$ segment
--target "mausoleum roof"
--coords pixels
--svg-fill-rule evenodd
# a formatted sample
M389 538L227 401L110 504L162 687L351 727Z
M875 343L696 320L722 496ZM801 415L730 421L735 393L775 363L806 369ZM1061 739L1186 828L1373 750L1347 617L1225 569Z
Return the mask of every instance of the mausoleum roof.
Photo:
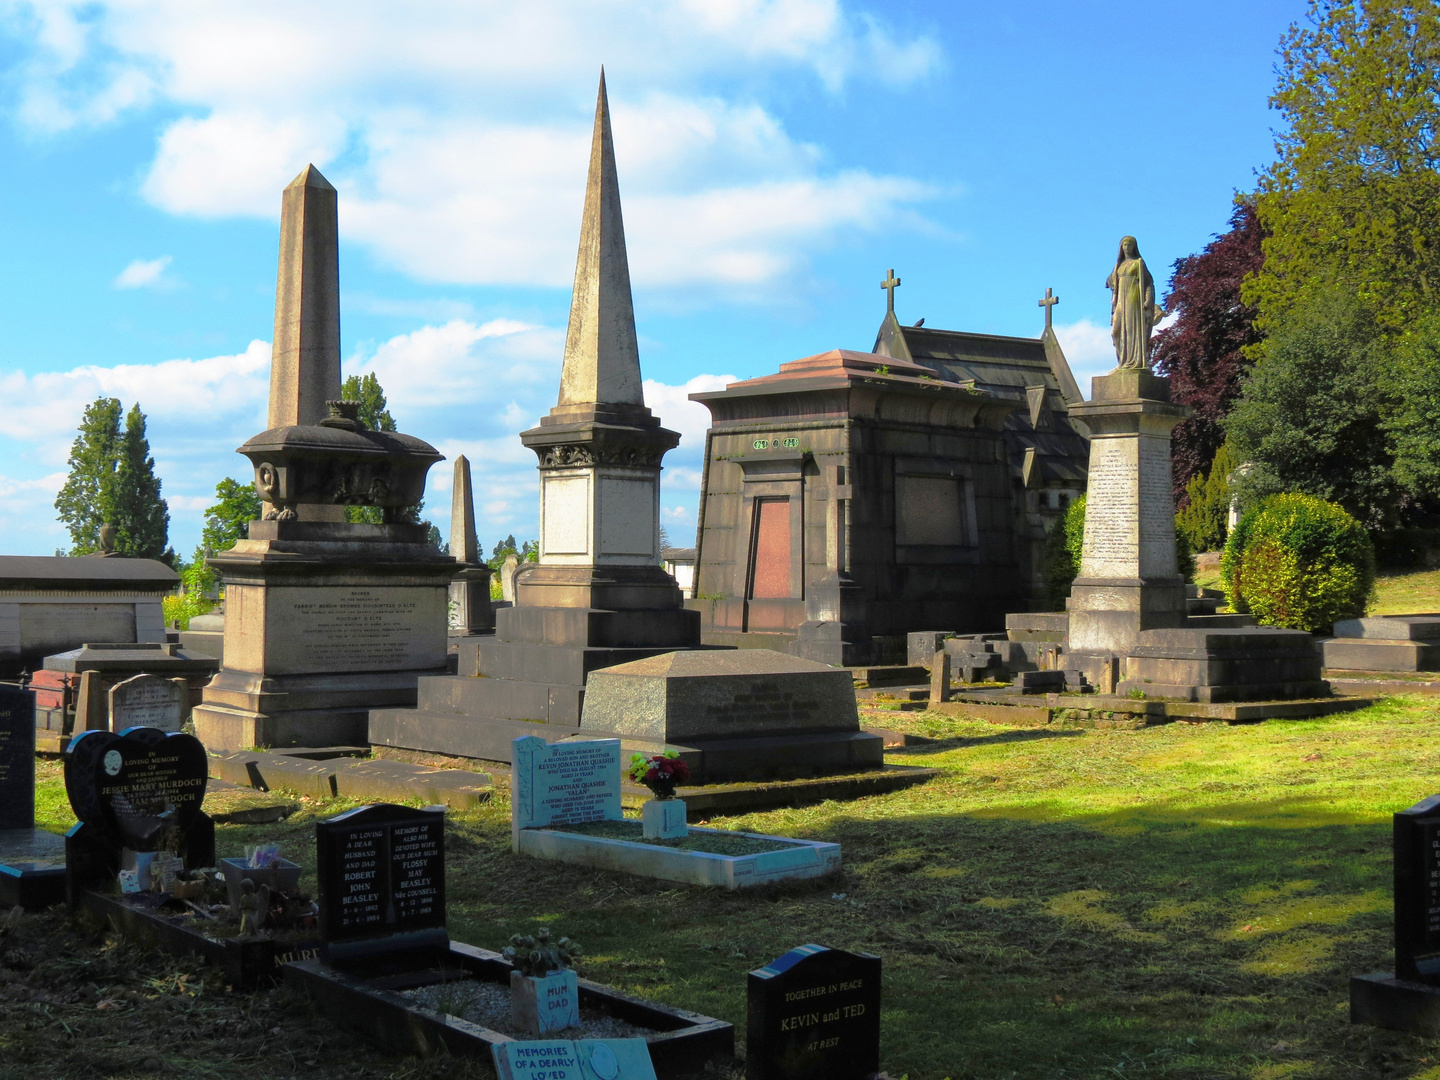
M120 557L15 556L0 556L0 589L53 589L68 590L132 588L141 592L169 592L179 580L179 575L167 565L156 560Z

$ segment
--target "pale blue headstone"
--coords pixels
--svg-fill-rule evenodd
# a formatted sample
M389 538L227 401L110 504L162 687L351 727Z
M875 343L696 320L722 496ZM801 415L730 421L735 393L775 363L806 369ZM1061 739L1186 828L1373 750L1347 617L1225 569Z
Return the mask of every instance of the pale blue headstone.
M563 1041L557 1040L532 1041L526 1040L492 1044L492 1054L500 1080L552 1080L657 1080L645 1039L627 1039Z
M512 761L512 811L515 828L532 828L622 818L620 799L621 774L620 769L621 744L619 739L583 740L550 744L535 735L514 739Z

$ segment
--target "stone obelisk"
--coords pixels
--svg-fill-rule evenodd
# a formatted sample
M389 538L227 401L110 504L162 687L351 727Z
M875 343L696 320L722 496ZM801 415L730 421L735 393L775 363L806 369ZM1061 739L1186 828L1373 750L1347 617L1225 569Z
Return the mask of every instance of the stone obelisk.
M270 391L267 428L273 429L302 424L318 424L327 414L327 402L341 397L341 371L337 191L311 163L283 190L277 283ZM301 520L345 521L344 507L307 504L296 509Z
M700 644L699 612L685 610L680 589L659 564L658 519L661 458L680 441L677 433L663 428L644 403L608 106L602 73L597 105L571 312L558 402L535 428L520 433L523 444L536 452L541 479L539 565L528 564L515 578L515 605L495 611L495 633L463 639L456 645L458 676L420 679L417 710L375 709L370 715L370 736L373 743L496 761L509 761L512 740L521 733L557 739L578 733L586 684L591 671Z
M460 567L450 587L450 632L453 637L493 632L494 619L490 595L491 569L484 563L477 538L469 461L463 454L456 458L453 477L449 551Z
M659 567L658 519L660 459L679 442L678 434L663 428L644 404L622 216L603 70L596 110L580 240L558 402L537 427L521 433L522 443L537 453L541 478L539 563L517 581L517 608L507 617L513 627L527 608L601 609L611 611L647 610L672 613L676 630L691 623L673 578ZM698 640L693 633L680 632L681 640Z

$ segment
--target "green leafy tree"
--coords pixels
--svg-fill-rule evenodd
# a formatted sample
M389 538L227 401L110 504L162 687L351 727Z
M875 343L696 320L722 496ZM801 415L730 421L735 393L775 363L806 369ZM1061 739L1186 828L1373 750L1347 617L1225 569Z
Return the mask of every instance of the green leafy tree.
M1396 406L1386 420L1394 459L1394 479L1414 499L1433 505L1440 497L1440 314L1430 314L1418 320L1396 343L1393 351L1392 376Z
M1261 177L1256 210L1267 235L1263 243L1264 265L1245 285L1244 299L1259 306L1261 330L1274 334L1314 287L1339 286L1358 298L1383 330L1394 333L1440 297L1440 103L1440 6L1396 0L1311 0L1305 22L1294 24L1281 42L1277 86L1270 103L1284 119L1276 141L1276 161Z
M1251 507L1263 496L1298 491L1340 504L1373 532L1395 523L1401 506L1401 490L1392 470L1393 460L1383 418L1389 408L1392 382L1387 350L1368 308L1341 287L1313 293L1272 330L1265 353L1251 373L1223 425L1236 460L1246 463L1237 484L1242 506Z
M215 503L206 509L202 534L202 548L214 553L230 550L239 540L247 538L249 523L260 518L263 511L263 504L253 484L226 477L217 484L215 492Z
M100 525L108 523L115 527L115 550L122 555L175 562L175 554L167 545L169 516L148 444L145 416L136 404L124 417L125 423L121 430L122 407L119 399L102 397L87 406L69 457L69 474L57 497L54 505L72 540L70 555L84 555L99 550Z
M71 534L70 555L81 556L100 550L99 527L111 521L114 487L120 459L122 406L118 399L101 397L86 407L68 458L69 474L54 503L60 520Z
M507 555L514 553L519 557L519 550L513 532L495 544L491 556L487 563L493 570L498 571L503 564Z

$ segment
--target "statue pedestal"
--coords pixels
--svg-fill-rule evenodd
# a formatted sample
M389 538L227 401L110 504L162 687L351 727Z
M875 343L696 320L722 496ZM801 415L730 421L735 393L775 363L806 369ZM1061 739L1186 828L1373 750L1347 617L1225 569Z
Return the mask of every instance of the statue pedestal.
M210 750L236 750L269 746L365 744L369 709L379 706L414 706L419 676L446 674L446 599L457 563L428 544L424 525L375 525L294 521L253 521L248 538L209 560L224 578L227 602L223 667L203 691L203 702L192 711L197 734Z
M1071 416L1084 422L1091 431L1088 496L1081 566L1070 596L1067 652L1126 654L1136 645L1141 631L1180 627L1185 623L1185 584L1177 569L1170 445L1172 429L1192 411L1169 401L1169 380L1146 371L1126 369L1092 379L1092 401L1071 406Z

